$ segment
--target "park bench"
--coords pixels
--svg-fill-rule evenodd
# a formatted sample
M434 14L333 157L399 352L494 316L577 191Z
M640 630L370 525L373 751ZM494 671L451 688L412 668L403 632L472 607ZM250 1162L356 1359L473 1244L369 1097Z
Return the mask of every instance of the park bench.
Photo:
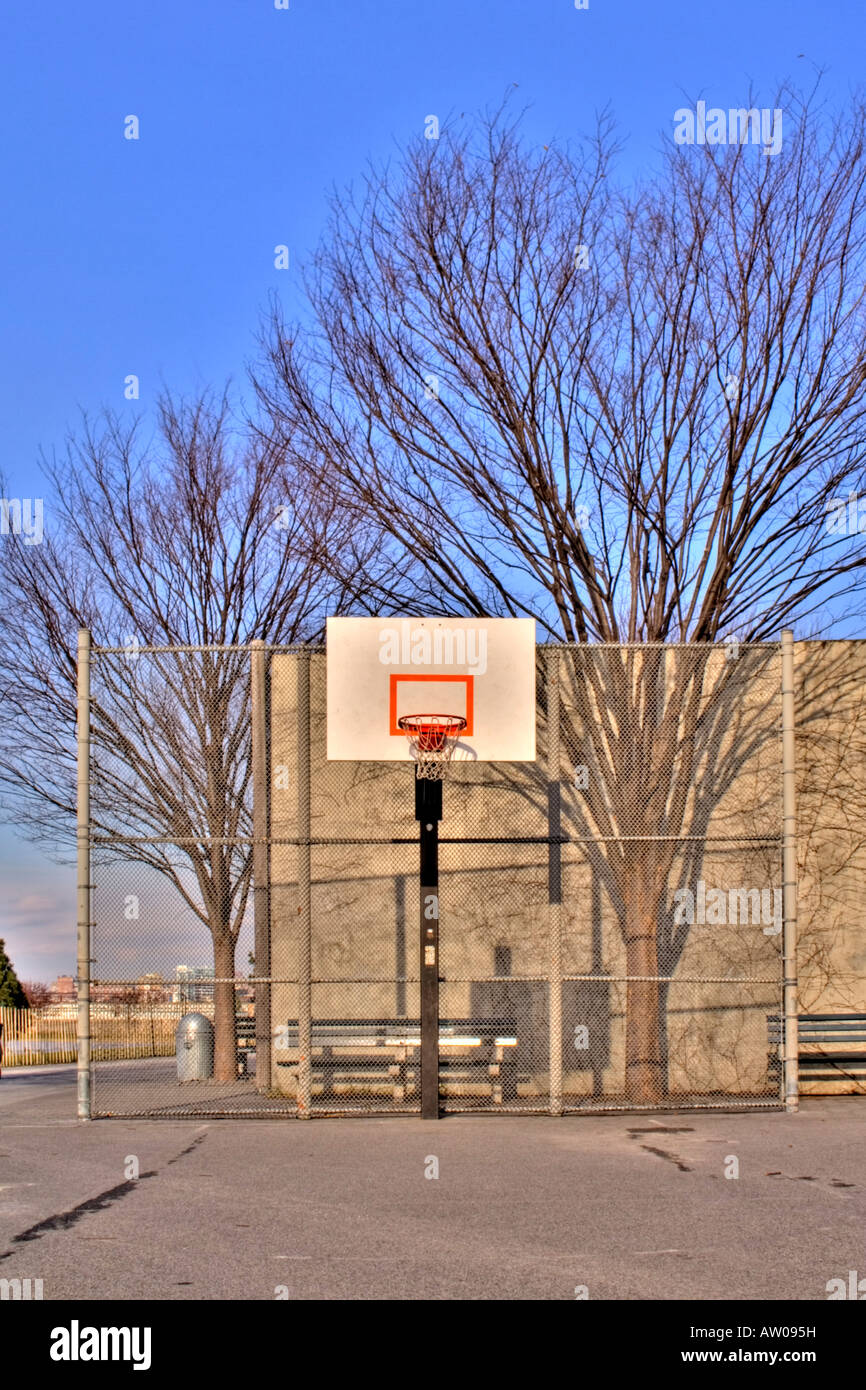
M419 1019L380 1020L326 1019L312 1022L312 1073L323 1078L326 1094L331 1093L335 1082L372 1081L377 1073L390 1083L394 1100L405 1101L410 1076L419 1086L421 1033ZM439 1025L439 1071L455 1081L477 1081L481 1068L491 1087L494 1102L500 1104L517 1096L514 1050L518 1042L512 1019L442 1019ZM275 1043L277 1053L299 1049L298 1022L294 1019L276 1030ZM278 1055L276 1064L297 1070L297 1061L281 1061Z
M811 1080L866 1080L866 1051L849 1050L853 1046L866 1044L866 1013L853 1014L801 1014L798 1018L798 1070L801 1077ZM768 1038L770 1049L770 1074L777 1079L782 1069L784 1032L782 1019L779 1014L768 1015Z

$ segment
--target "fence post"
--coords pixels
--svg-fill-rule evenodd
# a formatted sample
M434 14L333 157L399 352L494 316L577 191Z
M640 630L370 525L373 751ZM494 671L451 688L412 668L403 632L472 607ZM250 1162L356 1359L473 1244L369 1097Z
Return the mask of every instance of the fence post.
M299 1039L298 1091L297 1104L298 1118L310 1118L312 1079L312 989L311 849L310 845L311 823L310 676L310 655L308 651L299 651L297 658L297 734L298 790L297 797L299 925L298 1013Z
M250 643L251 715L253 802L254 959L256 979L268 981L255 986L256 1086L260 1092L269 1092L271 1085L272 1041L271 1000L270 864L269 766L268 667L266 643L257 638Z
M90 704L91 636L88 630L80 629L78 635L77 692L77 1045L77 1111L79 1120L88 1120L92 1118L91 1097L90 977L91 969L91 867L90 844Z
M549 1109L552 1116L562 1115L562 1003L562 930L561 915L562 893L562 847L558 837L561 833L560 722L560 651L558 647L548 647L546 651L547 764L548 804L549 968Z
M787 629L782 632L782 665L783 861L783 990L785 1024L784 1033L784 1096L786 1110L792 1113L798 1111L799 1093L798 1068L798 1028L797 897L798 891L795 738L794 647L793 631Z

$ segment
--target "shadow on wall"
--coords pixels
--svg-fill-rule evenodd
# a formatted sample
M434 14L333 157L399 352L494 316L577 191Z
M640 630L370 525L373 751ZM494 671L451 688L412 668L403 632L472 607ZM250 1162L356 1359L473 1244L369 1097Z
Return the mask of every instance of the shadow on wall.
M515 1060L518 1072L530 1073L547 1072L549 1065L549 987L544 981L498 979L473 982L470 993L470 1009L473 1019L497 1018L513 1020L518 1043ZM606 979L563 982L563 1020L562 1065L566 1072L591 1072L593 1076L593 1094L603 1093L603 1073L611 1061L611 990ZM510 973L499 968L505 963L502 953L507 953L510 966L510 947L498 947L495 974Z

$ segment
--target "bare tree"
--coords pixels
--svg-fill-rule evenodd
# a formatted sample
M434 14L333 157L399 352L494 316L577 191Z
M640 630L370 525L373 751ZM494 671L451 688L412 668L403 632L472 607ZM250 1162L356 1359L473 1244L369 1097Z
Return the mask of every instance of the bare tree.
M51 987L42 981L22 981L22 988L25 993L30 1009L39 1009L47 1006L51 1001Z
M75 702L77 629L91 628L96 643L128 650L95 660L92 715L93 767L92 825L100 861L130 858L167 879L210 933L213 945L217 1079L235 1076L234 985L235 949L252 882L249 653L235 648L255 638L289 644L320 639L326 613L341 609L346 591L339 581L324 579L323 551L341 545L345 518L305 481L291 487L283 457L254 430L235 426L228 400L205 395L187 404L166 397L160 402L157 439L141 443L142 428L108 416L69 441L66 456L47 465L54 519L41 546L10 536L0 546L4 601L0 609L0 672L5 734L0 762L4 814L33 839L59 851L75 842ZM164 650L177 645L211 647L197 652ZM350 541L357 554L360 533L353 524ZM164 649L143 655L139 645Z
M611 177L614 148L607 120L578 152L529 146L503 110L471 132L416 143L398 169L368 175L362 194L339 197L310 284L316 331L289 330L275 308L256 385L290 459L390 533L412 564L405 583L383 583L376 596L382 607L534 617L551 639L641 645L574 686L599 776L584 800L585 825L598 837L599 866L619 915L630 977L627 1084L634 1099L656 1100L664 1090L662 994L655 979L671 963L661 927L675 840L688 832L698 744L728 683L724 675L707 682L708 656L672 664L654 643L774 640L785 623L821 623L856 591L866 558L858 538L828 530L828 513L863 482L866 393L864 108L830 119L811 98L783 89L773 103L784 111L784 141L777 155L750 144L668 147L659 174L617 192Z

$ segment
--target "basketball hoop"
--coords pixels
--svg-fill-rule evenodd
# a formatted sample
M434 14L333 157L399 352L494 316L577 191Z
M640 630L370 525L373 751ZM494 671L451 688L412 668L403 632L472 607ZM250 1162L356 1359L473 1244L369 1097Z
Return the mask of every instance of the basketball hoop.
M402 717L396 722L407 736L411 753L416 762L416 777L436 781L443 780L460 734L466 726L466 719L459 716L428 714L420 714Z

